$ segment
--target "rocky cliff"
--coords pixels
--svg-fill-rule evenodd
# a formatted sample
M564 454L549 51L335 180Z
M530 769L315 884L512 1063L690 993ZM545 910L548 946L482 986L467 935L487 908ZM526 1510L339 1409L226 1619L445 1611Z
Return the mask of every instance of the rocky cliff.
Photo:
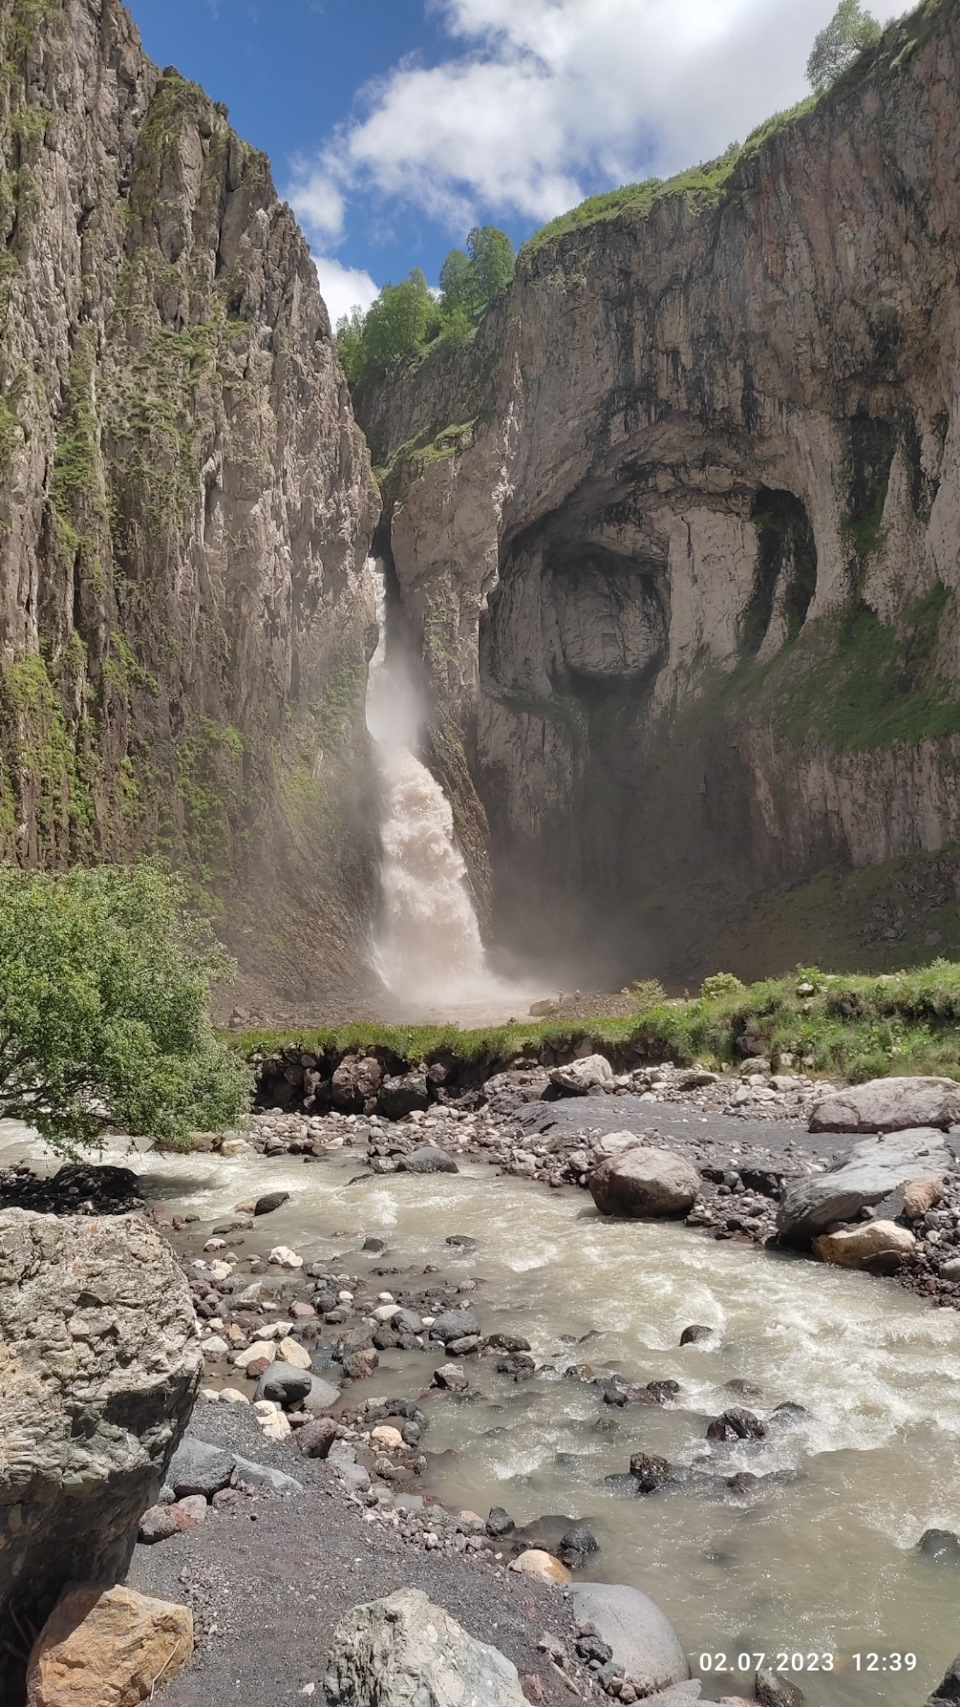
M887 33L827 96L674 189L644 187L562 222L525 250L514 285L489 311L468 350L427 355L398 378L368 387L356 402L391 504L380 540L429 671L435 706L435 758L455 796L465 844L492 859L496 933L534 950L572 940L603 949L608 974L655 968L682 980L711 964L720 929L760 895L834 865L850 868L938 847L960 831L960 636L956 598L960 575L960 14L953 0L932 0Z
M305 241L274 190L267 160L233 134L225 110L177 73L152 66L118 0L0 0L0 857L50 865L157 850L188 864L221 901L221 928L241 955L249 987L300 998L353 977L373 882L362 702L371 609L361 567L379 506Z

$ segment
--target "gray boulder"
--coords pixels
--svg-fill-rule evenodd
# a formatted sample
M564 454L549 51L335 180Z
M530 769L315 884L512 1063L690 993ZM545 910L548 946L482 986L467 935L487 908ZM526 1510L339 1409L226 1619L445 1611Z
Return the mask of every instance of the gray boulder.
M497 1649L470 1636L446 1611L432 1603L421 1590L402 1589L381 1600L355 1607L341 1619L334 1632L324 1683L326 1707L379 1707L386 1701L393 1707L443 1707L526 1707L515 1666Z
M810 1116L809 1127L812 1132L836 1132L856 1134L893 1132L922 1127L936 1127L944 1130L960 1121L960 1084L951 1079L919 1076L879 1079L831 1093L815 1105Z
M640 1591L629 1586L582 1582L570 1588L574 1616L579 1625L592 1625L600 1639L612 1649L619 1675L649 1679L656 1689L665 1690L690 1680L690 1668L678 1637L669 1621L656 1604Z
M600 1213L640 1218L685 1214L696 1200L700 1186L699 1174L692 1164L671 1151L644 1147L638 1144L608 1157L589 1177L588 1185Z
M877 1206L909 1181L921 1177L944 1176L953 1165L953 1158L938 1129L928 1126L862 1140L825 1173L804 1177L786 1188L778 1213L778 1227L784 1241L804 1246L834 1223L857 1220L863 1208Z
M446 1311L437 1316L429 1331L430 1337L448 1343L464 1337L479 1334L480 1330L478 1319L469 1309L458 1308Z
M41 1626L68 1581L114 1583L124 1576L135 1546L139 1517L154 1504L193 1405L203 1366L188 1287L168 1243L141 1215L65 1218L12 1209L0 1214L0 1701L18 1699L11 1652L22 1640L8 1612L13 1603L24 1626Z
M300 1481L274 1468L255 1461L251 1461L239 1455L233 1455L232 1478L234 1484L241 1481L250 1487L265 1489L278 1493L287 1494L303 1493L303 1485Z
M784 1675L769 1668L758 1670L755 1681L756 1697L762 1707L804 1707L805 1697L800 1687Z
M425 1110L430 1102L426 1075L421 1072L411 1072L403 1075L391 1076L384 1079L379 1094L378 1105L381 1113L391 1119L401 1119L415 1110Z
M303 1407L306 1411L321 1413L328 1411L340 1398L340 1388L336 1385L323 1377L313 1373L309 1390L302 1400Z
M612 1088L614 1077L613 1070L608 1060L603 1055L595 1054L552 1069L549 1074L550 1082L565 1095L586 1095L595 1090Z
M449 1173L459 1173L459 1168L454 1159L446 1152L434 1145L424 1145L398 1159L398 1171L425 1174L442 1172Z
M193 1495L202 1495L211 1500L214 1494L229 1485L234 1463L233 1454L207 1442L191 1432L187 1431L170 1464L166 1478L177 1499Z
M280 1360L274 1360L259 1380L255 1393L255 1401L266 1399L274 1401L285 1407L304 1403L312 1392L315 1378L311 1371L297 1368Z

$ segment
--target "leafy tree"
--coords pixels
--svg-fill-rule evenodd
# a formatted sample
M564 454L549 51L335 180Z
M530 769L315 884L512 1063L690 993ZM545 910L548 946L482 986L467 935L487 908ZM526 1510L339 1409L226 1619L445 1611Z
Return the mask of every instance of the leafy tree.
M183 1141L191 1130L221 1130L236 1122L250 1104L251 1073L237 1055L216 1039L207 1016L210 984L231 972L232 962L189 905L185 882L155 863L133 867L76 868L65 874L25 873L8 865L0 866L0 1115L33 1125L51 1146L69 1154L94 1144L111 1125L131 1135Z
M484 307L504 290L514 276L516 259L512 242L508 234L492 225L472 229L467 240L467 250L474 269L477 285L477 301Z
M863 9L859 0L840 0L837 10L830 22L817 36L807 64L807 78L816 92L821 93L828 89L853 62L863 50L875 44L882 35L881 27L871 14Z
M363 329L364 361L369 369L390 367L404 356L415 351L423 341L431 317L434 312L434 302L422 271L417 267L398 285L386 284L368 312Z
M447 312L463 309L469 313L473 312L477 288L475 268L469 255L462 250L454 249L448 253L440 272L440 282L443 309Z

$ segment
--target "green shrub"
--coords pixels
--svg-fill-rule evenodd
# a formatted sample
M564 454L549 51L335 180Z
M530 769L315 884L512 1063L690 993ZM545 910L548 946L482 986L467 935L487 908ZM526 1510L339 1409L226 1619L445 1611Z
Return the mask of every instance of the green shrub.
M745 987L741 980L733 974L725 972L719 972L705 978L701 984L700 995L703 1000L715 1000L742 992Z
M97 1143L106 1128L183 1143L191 1130L218 1130L231 1125L248 1109L252 1082L248 1068L214 1036L207 1016L210 985L231 971L231 961L188 904L186 883L153 862L134 867L75 868L65 874L25 873L9 865L0 866L0 1116L32 1125L53 1148L68 1153Z

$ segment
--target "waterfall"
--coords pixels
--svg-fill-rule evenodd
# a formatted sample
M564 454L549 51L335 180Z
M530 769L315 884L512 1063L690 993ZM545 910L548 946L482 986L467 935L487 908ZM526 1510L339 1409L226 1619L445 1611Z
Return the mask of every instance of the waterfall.
M524 993L489 972L467 878L467 867L456 842L451 806L436 779L415 755L422 721L422 707L414 680L402 657L387 656L386 590L382 566L372 559L367 562L374 588L379 639L369 667L365 722L376 746L384 799L381 839L382 913L376 937L376 967L390 992L408 1004L456 1007L522 1002Z

